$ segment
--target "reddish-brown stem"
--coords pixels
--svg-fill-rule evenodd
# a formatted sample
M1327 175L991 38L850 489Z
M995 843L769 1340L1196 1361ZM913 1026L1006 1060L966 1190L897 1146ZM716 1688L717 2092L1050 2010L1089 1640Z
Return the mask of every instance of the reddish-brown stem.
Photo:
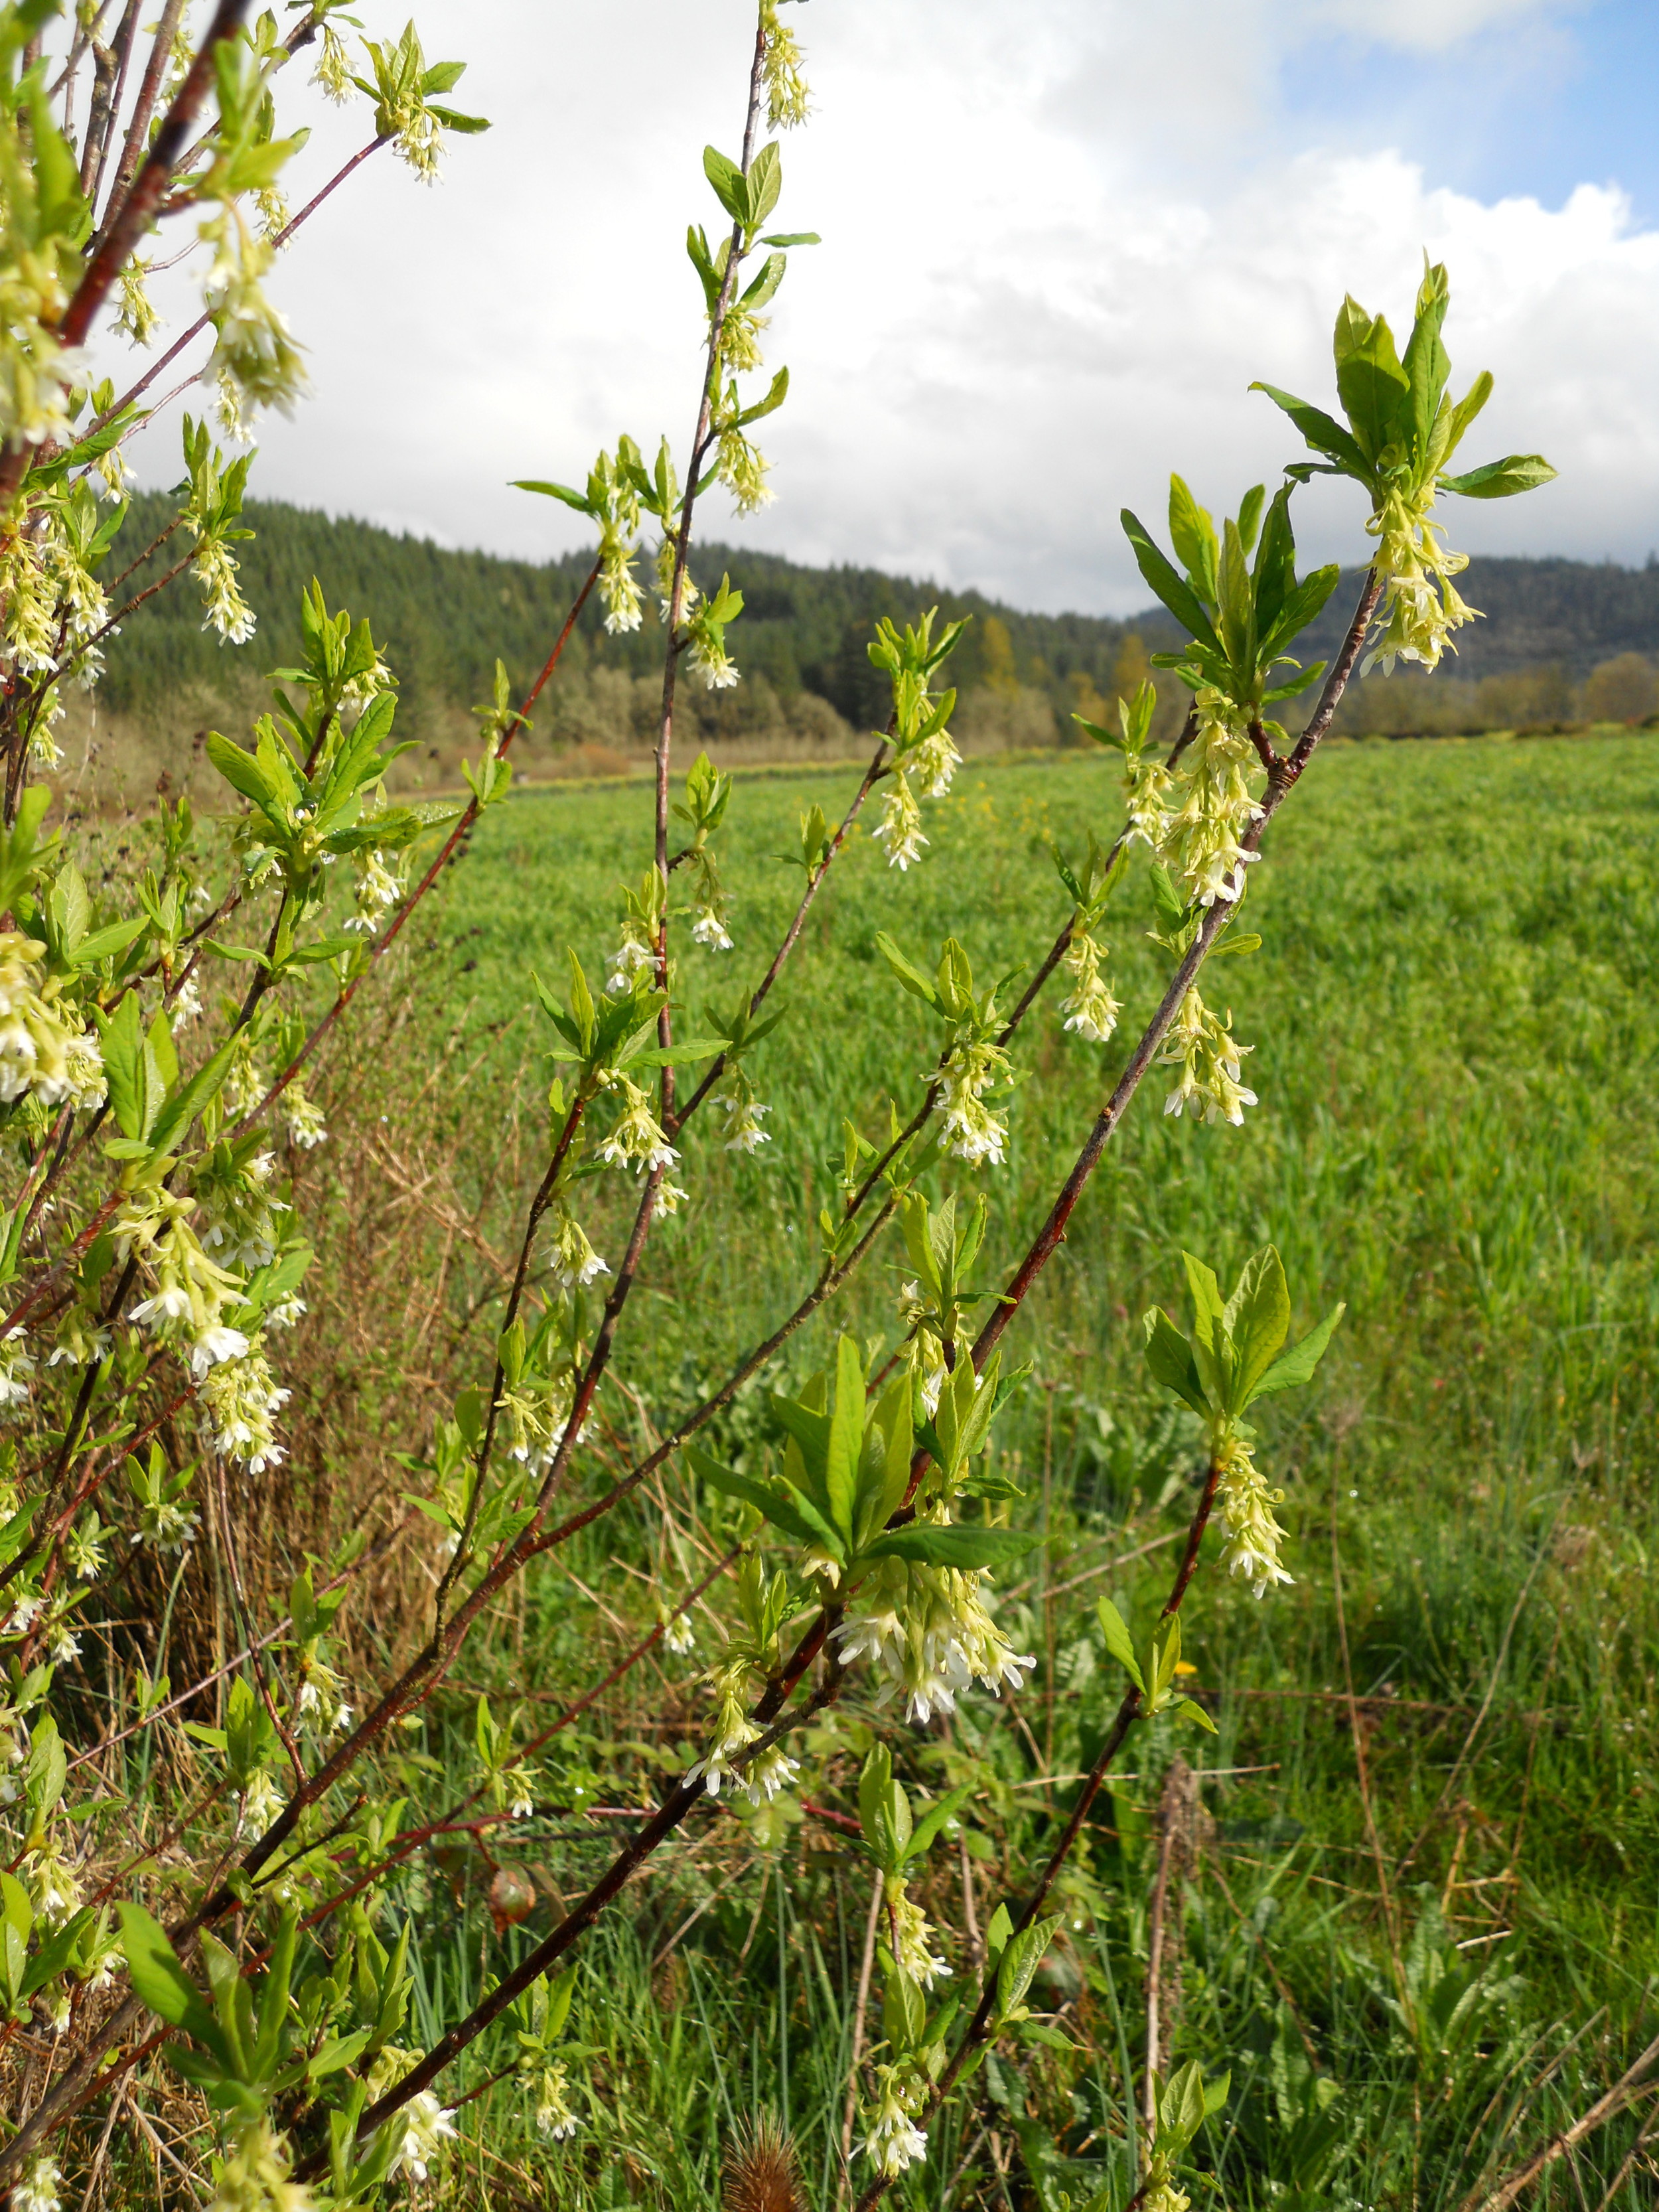
M197 319L99 419L94 428L100 428L135 402L191 342L210 326L211 318L204 314ZM274 250L284 246L297 229L366 159L391 140L378 137L360 149L270 240Z
M143 154L164 76L172 56L174 38L186 0L165 0L112 182L101 230L106 233L112 216L118 210Z
M522 1993L570 1949L641 1866L708 1795L701 1774L692 1774L677 1784L654 1817L631 1838L597 1883L556 1928L462 2020L441 2038L418 2065L362 2115L356 2141L362 2142L440 2075ZM760 1754L781 1731L769 1729L823 1646L830 1626L830 1616L821 1613L800 1641L784 1669L759 1701L751 1719L767 1731L750 1747L749 1759ZM823 1682L808 1704L808 1713L830 1700L839 1690L840 1671L832 1658ZM295 2167L296 2180L315 2179L325 2164L325 2154L318 2152Z
M148 157L96 248L64 315L59 335L66 346L83 344L96 313L161 201L191 126L215 76L216 46L238 33L249 0L222 0L170 110L156 132Z

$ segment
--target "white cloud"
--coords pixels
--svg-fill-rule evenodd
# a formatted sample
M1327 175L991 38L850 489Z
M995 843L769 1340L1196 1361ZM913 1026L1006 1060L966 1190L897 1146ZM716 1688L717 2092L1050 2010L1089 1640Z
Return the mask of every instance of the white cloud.
M1584 185L1560 209L1454 194L1395 154L1284 143L1273 107L1278 71L1306 39L1376 27L1344 0L822 0L799 11L820 112L785 145L784 223L822 229L825 246L794 255L769 346L794 373L789 406L766 425L779 501L745 535L802 557L867 561L984 586L1026 605L1128 608L1145 602L1115 520L1125 502L1158 514L1172 465L1218 502L1295 455L1294 440L1250 378L1328 398L1329 324L1344 289L1407 320L1424 246L1451 265L1455 375L1492 367L1499 386L1470 455L1541 447L1563 471L1562 483L1520 502L1462 509L1456 541L1471 548L1642 556L1653 537L1659 446L1650 398L1659 368L1659 235L1638 230L1615 191ZM489 137L453 147L447 185L427 194L382 153L314 221L276 286L313 356L317 396L295 422L268 431L255 487L464 542L532 553L573 541L568 516L503 488L517 474L580 477L602 440L688 431L698 380L696 287L681 252L684 223L714 210L697 168L704 139L735 144L750 9L739 0L558 12L516 0L449 0L422 10L429 52L473 58L456 99L497 118ZM1388 15L1389 38L1411 48L1547 12L1544 0L1407 0ZM1308 550L1351 559L1362 549L1355 497L1317 486L1302 501ZM318 175L363 132L362 115L325 124L305 162ZM709 527L736 535L719 501Z

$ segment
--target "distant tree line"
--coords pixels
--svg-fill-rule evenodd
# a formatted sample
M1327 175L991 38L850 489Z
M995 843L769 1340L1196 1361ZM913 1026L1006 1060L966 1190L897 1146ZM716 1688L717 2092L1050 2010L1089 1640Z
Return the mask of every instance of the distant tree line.
M451 751L475 706L489 697L498 653L519 688L538 669L586 568L579 554L538 563L442 548L428 540L278 502L251 502L246 517L255 535L238 548L246 596L259 621L248 646L226 648L202 628L196 592L187 578L141 607L112 642L104 702L160 730L252 703L265 673L299 657L298 599L315 574L332 603L368 616L402 684L407 726ZM1025 613L983 596L859 567L811 568L771 554L709 545L693 565L705 584L728 570L747 602L733 638L745 678L734 690L692 702L700 734L730 745L841 750L885 718L885 692L865 647L878 616L906 621L929 606L973 619L954 664L963 696L960 723L970 748L1066 742L1075 711L1097 720L1148 671L1150 654L1176 641L1161 611L1132 619ZM1559 560L1486 559L1471 564L1465 593L1486 617L1462 634L1458 664L1430 684L1401 674L1356 685L1341 718L1347 728L1392 733L1648 719L1659 706L1659 561L1636 569ZM608 637L596 602L586 608L537 732L537 744L626 751L651 736L661 647L653 605L639 632ZM161 495L140 495L122 536L129 547L149 543L171 518ZM1310 647L1334 652L1354 593L1346 578ZM174 538L127 581L125 596L155 580L183 550Z

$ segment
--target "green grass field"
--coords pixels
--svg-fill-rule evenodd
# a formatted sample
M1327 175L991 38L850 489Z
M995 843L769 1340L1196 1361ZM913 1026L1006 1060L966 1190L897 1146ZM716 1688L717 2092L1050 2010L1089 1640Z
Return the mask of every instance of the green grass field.
M1204 1573L1187 1603L1187 1648L1220 1735L1141 1731L1076 1863L1068 1932L1039 1991L1077 2051L987 2068L896 2199L915 2206L1122 2207L1134 2187L1124 2100L1137 2098L1155 1807L1176 1752L1212 1771L1188 1899L1173 2056L1233 2068L1230 2101L1202 2137L1207 2206L1454 2208L1591 2104L1659 2027L1654 1553L1659 1336L1653 1072L1659 1045L1659 788L1652 738L1332 746L1276 823L1248 903L1263 950L1213 970L1261 1102L1239 1131L1167 1120L1150 1081L1007 1345L1031 1377L1002 1424L1003 1459L1050 1540L1003 1614L1040 1667L1017 1708L976 1699L944 1735L895 1731L920 1785L978 1782L967 1845L936 1853L935 1917L959 1927L969 1864L981 1923L1041 1851L1119 1693L1092 1622L1097 1594L1144 1620L1168 1583L1168 1549L1109 1567L1184 1523L1195 1457L1139 1362L1138 1316L1153 1301L1179 1307L1183 1247L1228 1275L1264 1241L1282 1250L1301 1328L1338 1297L1349 1311L1315 1390L1264 1407L1262 1461L1285 1488L1293 1586L1261 1604ZM939 1038L874 949L884 928L925 966L954 932L984 983L1040 959L1066 910L1046 846L1115 834L1121 807L1108 765L1072 757L967 771L928 815L926 864L902 877L862 838L833 874L778 995L789 1015L751 1064L774 1140L752 1160L726 1154L711 1116L685 1144L686 1215L659 1231L630 1310L610 1419L623 1440L663 1424L794 1303L815 1272L817 1211L833 1196L843 1115L872 1137L913 1109ZM490 2202L712 2206L720 2142L733 2117L770 2103L799 2137L816 2205L836 2203L842 2090L869 1881L834 1826L814 1816L765 1828L720 1814L669 1853L590 1941L577 2017L591 2109L571 2146L516 2142L499 2092L484 2151L470 2108L461 2160ZM508 1094L534 1107L546 1036L526 971L561 979L567 942L595 975L648 850L648 793L633 785L522 796L491 815L411 969L418 1019L454 1048L438 1120L480 1189ZM976 1177L933 1156L927 1186L986 1192L988 1285L1024 1250L1160 988L1145 873L1136 870L1105 926L1125 1019L1105 1048L1063 1035L1054 988L1018 1039L1008 1162ZM579 1692L627 1644L613 1562L669 1581L739 1522L675 1471L658 1504L598 1526L534 1584L466 1668L499 1700ZM681 981L689 1011L728 1004L759 975L800 883L783 861L807 805L836 814L856 779L847 774L744 781L722 832L738 951L690 954ZM560 1802L629 1804L700 1725L695 1660L641 1671L549 1753ZM445 2007L544 1926L550 1904L497 1942L476 1885L414 1876L428 1931L422 1972ZM1655 2166L1634 2144L1650 2099L1549 2166L1528 2202L1627 2211L1653 2203ZM840 1326L896 1344L901 1249L890 1241L826 1322L789 1347L787 1372L809 1372ZM571 1814L521 1847L549 1898L577 1895L615 1837L606 1819ZM844 1808L870 1715L856 1703L810 1739L807 1800ZM588 1225L613 1262L624 1231L598 1182ZM722 1425L734 1451L760 1434L752 1395Z

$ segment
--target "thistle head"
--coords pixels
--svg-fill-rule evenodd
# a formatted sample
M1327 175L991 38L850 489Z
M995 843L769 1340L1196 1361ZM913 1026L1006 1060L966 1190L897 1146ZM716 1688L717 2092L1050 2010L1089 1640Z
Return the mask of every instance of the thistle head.
M721 2212L806 2212L806 2203L801 2182L798 2156L792 2139L773 2115L763 2112L741 2125L734 2140L727 2145L722 2165Z

